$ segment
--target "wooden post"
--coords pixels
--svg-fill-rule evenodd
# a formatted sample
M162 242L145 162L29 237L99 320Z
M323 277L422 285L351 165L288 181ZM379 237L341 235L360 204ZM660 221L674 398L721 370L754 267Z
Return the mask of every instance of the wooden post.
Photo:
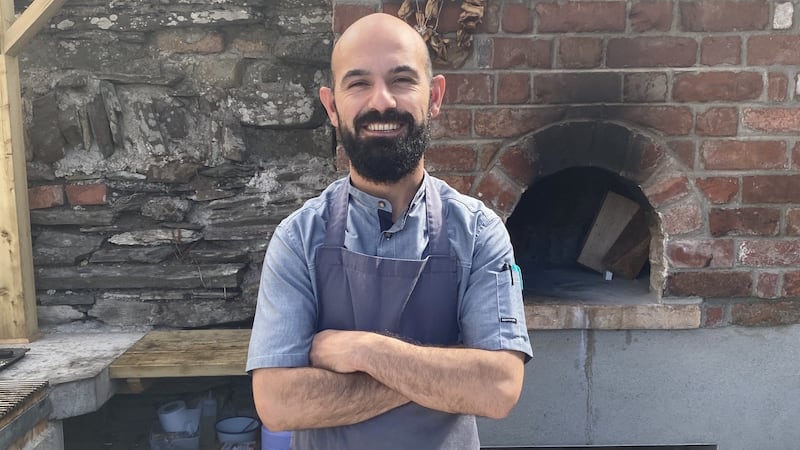
M0 0L0 255L0 342L27 342L37 337L38 329L27 189L26 163L23 136L23 121L21 105L18 55L22 48L60 8L65 0L35 0L15 22L13 0Z

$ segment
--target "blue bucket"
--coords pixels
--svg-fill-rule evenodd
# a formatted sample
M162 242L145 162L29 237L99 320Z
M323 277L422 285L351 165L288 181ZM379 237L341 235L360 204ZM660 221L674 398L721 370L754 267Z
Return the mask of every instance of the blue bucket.
M272 432L262 425L261 430L261 450L290 450L291 440L291 432L286 431L282 432Z

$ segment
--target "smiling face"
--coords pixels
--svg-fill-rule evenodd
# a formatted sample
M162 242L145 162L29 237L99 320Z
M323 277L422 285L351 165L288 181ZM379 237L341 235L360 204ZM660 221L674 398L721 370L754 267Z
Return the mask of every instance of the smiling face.
M400 19L384 14L374 14L361 19L348 28L337 43L332 56L333 89L321 88L320 96L332 123L338 129L353 169L360 175L373 182L384 183L395 182L418 167L430 139L430 118L438 116L444 91L444 77L431 77L430 61L425 43L413 29Z

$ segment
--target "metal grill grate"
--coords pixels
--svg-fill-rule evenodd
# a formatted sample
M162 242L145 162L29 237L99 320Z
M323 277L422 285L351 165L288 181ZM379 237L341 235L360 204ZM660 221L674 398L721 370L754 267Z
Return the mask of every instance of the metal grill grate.
M0 429L5 422L9 421L20 412L43 397L48 383L48 381L32 380L0 379Z

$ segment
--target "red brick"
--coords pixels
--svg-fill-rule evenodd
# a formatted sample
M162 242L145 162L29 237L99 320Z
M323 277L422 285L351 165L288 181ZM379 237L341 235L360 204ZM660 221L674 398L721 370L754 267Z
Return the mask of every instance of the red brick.
M565 3L547 3L537 2L536 8L539 18L539 25L538 32L543 33L559 33L616 31L621 32L625 30L626 8L625 1L569 1Z
M28 189L29 210L41 209L64 205L64 189L62 185L44 185L31 188Z
M713 177L695 180L695 184L705 196L712 204L723 204L728 203L736 197L739 191L739 182L738 178L730 177Z
M475 192L476 197L480 199L490 207L502 214L510 215L519 198L522 193L522 189L515 185L499 172L499 169L493 169L481 179Z
M770 10L769 2L765 0L715 0L687 1L683 0L679 5L681 25L682 30L701 32L705 31L720 32L754 30L762 30L766 28L769 22Z
M432 172L439 171L474 171L476 166L477 156L475 149L468 146L456 145L434 145L426 150L424 159L426 167Z
M755 72L699 72L697 73L685 73L676 75L673 87L673 99L680 102L740 101L757 99L763 93L763 83L762 74Z
M768 101L781 102L787 100L787 92L789 84L789 80L785 73L768 73Z
M559 40L559 55L560 67L573 69L580 68L595 68L600 66L602 62L603 51L602 40L598 38L586 37L564 37Z
M681 163L689 169L695 169L695 144L693 141L685 140L673 140L668 143L672 155Z
M687 107L661 106L634 106L611 107L607 109L610 115L620 119L627 120L633 123L654 129L671 136L688 135L692 128L692 111Z
M631 8L629 17L631 28L634 32L659 31L669 31L672 25L672 17L673 5L672 1L646 1L635 1Z
M499 138L517 137L562 119L565 111L563 108L499 108L497 109L484 109L475 111L475 134L482 137Z
M796 169L800 168L800 142L797 142L792 151L792 168Z
M497 143L488 143L483 145L480 150L479 165L479 169L483 171L487 170L493 162L495 156L502 147L502 141Z
M530 101L531 95L531 79L528 73L505 72L498 74L497 101L498 104L526 104Z
M728 140L706 140L701 147L701 155L703 162L703 167L710 170L738 170L761 169L780 169L788 167L786 144L782 141L750 141Z
M758 298L779 298L778 286L780 275L776 273L760 273L757 275L756 294Z
M739 245L739 263L744 265L760 267L787 267L800 265L800 240L795 239L779 240L754 239L741 241Z
M800 271L792 271L784 274L783 279L783 295L789 297L800 297Z
M506 3L504 8L502 20L502 27L505 32L512 33L528 33L532 31L533 23L531 12L527 5L519 4L510 4Z
M784 65L800 65L800 54L797 50L800 46L800 35L767 34L769 35L750 36L747 41L747 64L753 66Z
M524 38L502 38L498 37L492 39L492 50L491 67L497 69L520 68L552 68L552 40Z
M576 73L547 73L535 75L533 84L534 100L537 104L585 103L615 103L620 101L622 87L621 74L609 72L580 72Z
M800 236L800 209L791 208L787 210L786 215L786 235L791 236Z
M446 182L447 184L461 193L465 194L469 194L471 188L474 181L474 176L470 175L437 174L437 178L438 177Z
M457 31L459 27L458 19L461 12L461 8L459 4L455 2L444 2L440 13L438 23L439 23L438 30L441 33L452 33Z
M607 46L607 66L611 68L638 67L687 67L692 66L696 63L697 55L697 42L693 39L685 37L675 37L645 36L647 37L623 38L614 38L609 40Z
M625 73L623 77L623 102L627 103L636 102L663 102L666 100L668 88L667 81L667 74L660 72L636 72L632 73Z
M754 130L772 133L800 133L800 108L745 108L743 112L743 118L742 122L745 127Z
M731 324L745 326L775 326L793 324L800 322L800 302L794 301L772 301L766 301L749 303L740 303L732 305L731 318Z
M759 176L747 176L742 178L742 203L800 203L800 175L761 175Z
M462 138L471 137L472 121L472 116L471 111L463 109L454 109L446 108L441 110L440 115L432 121L432 136L434 139L449 138Z
M529 186L537 174L537 168L536 161L529 148L518 146L515 146L504 149L499 161L503 171L512 179L522 186Z
M179 30L170 30L157 33L155 41L158 48L163 51L174 53L193 53L204 54L219 53L225 50L224 38L222 34L217 32L191 32L184 29Z
M736 136L738 129L738 113L736 108L730 107L710 108L704 112L697 114L695 129L696 134L702 136Z
M375 6L352 4L341 4L337 2L333 8L333 29L334 33L341 33L354 22L360 18L375 12L377 11Z
M780 223L781 210L773 208L749 208L727 209L716 208L709 211L709 230L711 235L715 237L728 236L774 236L778 234Z
M75 206L100 205L106 204L107 196L107 185L101 183L99 184L75 185L66 185L65 189L68 200L70 204Z
M699 205L694 202L689 202L684 204L679 204L662 211L662 224L664 232L670 235L677 235L691 232L702 228L702 211Z
M481 23L479 23L476 29L476 33L481 34L494 34L499 32L501 17L500 12L501 6L501 2L488 2L484 8L484 14Z
M723 64L738 65L741 63L741 38L738 36L730 36L722 37L714 36L703 38L701 45L701 64L714 66Z
M644 192L650 202L654 207L658 207L666 203L675 201L686 196L689 192L689 184L688 179L684 176L676 176L662 181L652 186L645 188Z
M671 296L694 296L716 298L739 297L747 297L752 295L753 282L751 272L709 271L707 272L679 272L669 274L666 281L666 293Z
M666 151L664 147L657 144L650 138L637 133L630 136L630 148L624 170L623 176L632 181L641 185L648 181L651 177L661 166L665 156Z
M674 240L670 241L667 247L667 258L671 267L680 268L707 268L705 267L717 268L732 267L734 260L734 245L733 240L727 239L703 239L697 240L689 239L687 240Z
M494 89L491 75L487 74L481 74L445 73L447 86L445 92L444 103L448 105L469 104L488 104L492 103Z
M725 308L722 306L710 306L706 305L703 310L703 317L702 322L704 328L714 328L723 326L725 323L724 319L725 315Z

